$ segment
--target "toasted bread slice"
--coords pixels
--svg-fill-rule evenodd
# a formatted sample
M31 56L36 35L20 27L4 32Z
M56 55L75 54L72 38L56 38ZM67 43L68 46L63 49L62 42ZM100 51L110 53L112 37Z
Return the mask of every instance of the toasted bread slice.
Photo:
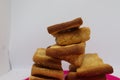
M82 28L71 31L68 32L58 33L55 35L56 39L56 44L61 45L69 45L79 43L84 42L90 39L90 28L88 27L82 27Z
M67 76L66 75L66 80L106 80L106 75L104 74L99 75L95 76L85 77L79 77L77 74L77 72L69 72Z
M48 68L54 69L58 69L62 70L61 61L61 60L47 56L46 53L46 49L44 48L38 48L35 53L33 57L33 61L37 64L39 64L41 66Z
M44 76L39 76L35 75L37 76L31 76L30 75L29 80L60 80L60 79L48 77L46 76L42 77ZM61 78L61 80L62 80L62 79Z
M100 75L88 77L78 78L81 80L107 80L106 76L107 75L104 74Z
M51 80L51 78L61 80L65 77L64 76L63 70L57 70L45 68L38 66L35 64L32 66L31 75L33 76L37 76L35 75L39 76L43 76L50 77Z
M79 77L86 77L99 75L104 74L108 74L113 72L113 70L112 66L111 66L108 64L104 64L101 58L99 58L97 54L86 54L83 61L82 65L77 69L77 75L79 75Z
M77 18L73 20L61 23L50 26L47 28L48 32L49 33L53 35L53 36L57 33L63 31L73 28L80 27L80 26L83 22L81 18L79 18L81 17Z
M59 56L72 55L83 54L85 51L85 42L82 43L76 44L75 44L64 46L55 45L51 46L46 49L46 55L53 57Z

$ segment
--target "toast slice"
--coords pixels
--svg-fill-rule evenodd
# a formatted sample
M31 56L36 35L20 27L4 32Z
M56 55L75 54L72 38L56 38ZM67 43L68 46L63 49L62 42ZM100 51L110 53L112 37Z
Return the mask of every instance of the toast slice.
M47 28L49 34L52 34L53 36L57 33L59 33L59 32L68 30L72 28L77 28L81 25L82 25L83 22L81 18L79 18L81 17L77 18L73 20L61 23L50 26Z
M61 60L47 56L46 53L46 49L44 48L38 48L35 53L33 57L33 61L37 64L44 67L54 69L62 70L61 61Z
M86 46L85 42L81 42L83 43L69 45L65 46L55 45L49 46L46 50L46 55L50 56L51 57L63 56L67 55L66 56L70 55L74 55L81 54L85 53L85 44Z
M99 58L99 56L95 53L93 54L86 54L83 61L82 65L78 68L77 69L77 75L80 77L86 77L99 75L104 74L109 74L113 72L113 70L112 66L111 66L108 64L104 64L101 58Z
M60 80L60 79L48 77L46 76L39 76L35 75L37 76L31 76L30 75L29 80Z
M69 72L67 76L66 75L66 80L107 80L106 77L106 75L104 74L99 75L95 76L85 77L79 77L77 74L77 72Z
M33 76L38 76L42 78L46 78L44 77L51 79L52 79L55 80L53 79L58 80L63 80L64 76L64 74L63 70L58 70L50 69L39 66L35 64L33 64L31 72L32 77Z
M90 28L88 27L81 27L81 28L67 32L59 33L57 33L55 37L56 37L55 42L56 40L56 44L61 45L69 45L83 42L88 41L90 38Z

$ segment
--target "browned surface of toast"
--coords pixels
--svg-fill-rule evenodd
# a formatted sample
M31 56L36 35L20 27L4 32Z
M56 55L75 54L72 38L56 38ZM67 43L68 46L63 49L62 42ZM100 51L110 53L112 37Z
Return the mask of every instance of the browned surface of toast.
M95 76L85 77L79 77L76 72L69 72L67 76L66 75L66 80L107 80L106 77L106 75L104 74L99 75Z
M60 80L60 79L50 78L50 77L44 76L44 77L41 77L41 76L31 76L29 77L29 80ZM61 79L62 80L62 79Z
M76 69L79 68L71 64L69 66L69 71L72 72L76 72Z
M53 35L61 31L66 30L71 28L75 28L80 26L83 22L81 18L80 17L73 20L65 22L58 24L57 24L50 26L47 28L48 32L49 33Z
M88 77L80 78L78 79L82 80L107 80L106 75L104 74L100 75Z
M59 56L72 55L81 54L85 52L85 43L83 42L84 43L75 44L64 46L55 45L50 47L46 49L46 55L53 57Z

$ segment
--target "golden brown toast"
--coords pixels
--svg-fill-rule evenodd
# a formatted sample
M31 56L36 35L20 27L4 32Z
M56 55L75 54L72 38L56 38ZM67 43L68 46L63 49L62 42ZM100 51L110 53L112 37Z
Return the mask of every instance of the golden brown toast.
M56 39L56 44L61 45L69 45L79 43L84 42L90 39L90 28L88 27L82 27L82 28L71 31L68 32L58 33L55 35Z
M79 78L77 76L76 72L70 72L66 75L65 80L79 80Z
M63 70L58 70L50 69L38 66L35 64L32 66L31 75L34 76L39 76L44 77L42 76L47 77L51 79L52 78L58 80L56 79L61 80L62 80L64 76Z
M81 80L107 80L106 76L107 75L104 74L100 75L88 77L78 78Z
M85 77L94 76L102 74L108 74L113 72L113 70L112 66L111 66L108 64L104 64L101 58L98 58L100 57L96 54L86 54L83 61L82 65L77 69L77 75L79 75L79 77Z
M48 68L54 69L58 69L62 70L61 61L61 60L47 56L46 53L46 49L44 48L38 48L35 53L33 57L33 61L37 64L39 64L41 66Z
M67 76L66 75L66 80L107 80L106 77L106 75L104 74L99 75L95 76L85 77L79 77L77 74L77 72L69 72Z
M51 46L46 49L46 55L53 57L59 56L72 55L82 54L85 53L85 42L82 43L76 44L75 44L64 46L55 45Z
M49 34L52 34L53 36L57 33L63 31L73 28L79 27L83 22L81 18L79 18L81 17L77 18L73 20L61 23L50 26L47 28Z
M48 77L46 76L31 76L30 75L29 80L60 80L60 79Z

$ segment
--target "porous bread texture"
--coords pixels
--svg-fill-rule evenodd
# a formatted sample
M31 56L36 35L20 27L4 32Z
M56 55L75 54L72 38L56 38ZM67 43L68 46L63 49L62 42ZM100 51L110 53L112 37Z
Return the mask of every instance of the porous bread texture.
M90 28L88 27L81 27L81 28L71 31L61 33L57 33L55 36L56 40L55 38L56 44L61 45L68 45L75 44L88 41L90 38Z

